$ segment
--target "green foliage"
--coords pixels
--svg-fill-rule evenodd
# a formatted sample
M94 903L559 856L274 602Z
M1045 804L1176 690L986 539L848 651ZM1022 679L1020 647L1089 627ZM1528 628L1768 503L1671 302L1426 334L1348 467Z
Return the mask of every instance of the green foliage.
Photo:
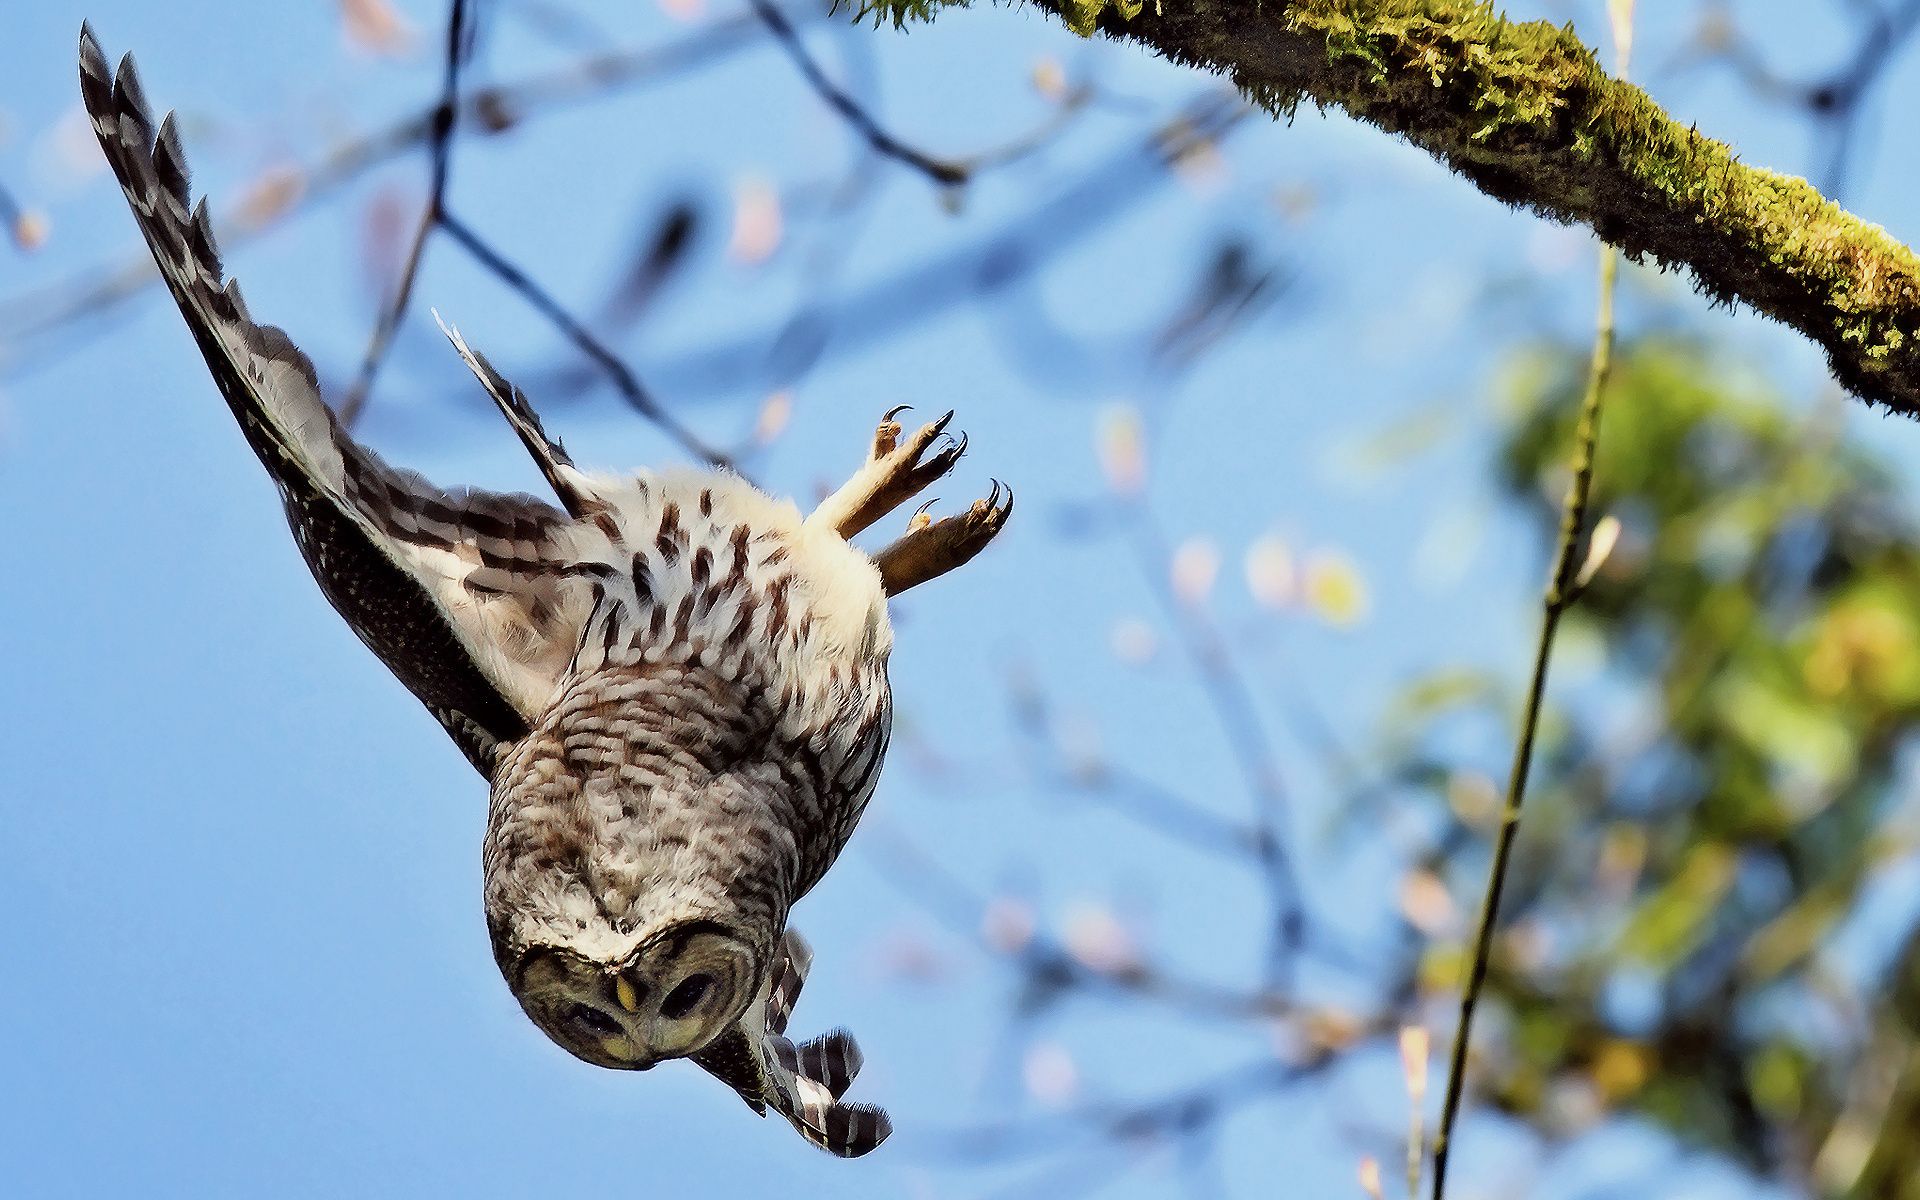
M876 26L889 22L896 28L903 28L909 23L930 23L941 9L952 7L965 7L971 0L862 0L855 13L858 20L871 19ZM1145 0L1055 0L1052 7L1071 29L1083 37L1091 37L1100 17L1110 10L1129 21L1143 11Z
M1553 946L1553 954L1526 956L1509 944L1497 958L1489 995L1510 1011L1510 1033L1493 1092L1507 1108L1544 1119L1556 1084L1568 1081L1769 1169L1783 1145L1818 1146L1842 1111L1860 1050L1813 1032L1854 1024L1857 1004L1870 1030L1920 1021L1920 1006L1877 986L1842 996L1819 953L1885 858L1915 850L1899 839L1899 753L1920 716L1920 531L1885 465L1840 437L1834 406L1795 412L1740 366L1692 342L1653 338L1622 347L1610 395L1596 478L1595 512L1621 518L1623 538L1568 619L1608 649L1607 667L1584 703L1567 705L1536 781L1537 806L1507 923ZM1500 452L1498 479L1546 543L1553 535L1586 359L1581 348L1529 351L1511 364L1502 383L1512 420ZM1425 749L1420 771L1432 775L1443 728L1493 689L1457 671L1412 687L1395 714L1390 747ZM1651 1017L1620 1027L1607 999L1614 987L1651 988ZM1920 931L1911 931L1902 970L1920 978ZM1479 866L1467 862L1460 887L1470 891Z
M885 23L891 23L895 29L903 28L909 23L930 23L940 10L951 5L964 5L967 0L859 0L854 12L855 21L871 20L876 28ZM835 0L836 9L840 0Z
M1483 121L1469 136L1481 142L1512 126L1541 131L1557 119L1575 88L1591 87L1599 68L1570 28L1560 29L1538 22L1510 23L1489 4L1465 0L1305 0L1285 6L1288 27L1324 38L1330 60L1355 60L1367 66L1369 88L1392 87L1398 77L1424 81L1437 101L1460 105Z

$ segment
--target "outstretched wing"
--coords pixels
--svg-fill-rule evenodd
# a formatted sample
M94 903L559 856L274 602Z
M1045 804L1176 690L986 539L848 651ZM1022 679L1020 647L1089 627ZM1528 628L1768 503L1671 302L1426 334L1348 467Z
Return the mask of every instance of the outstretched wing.
M571 572L571 520L549 504L525 495L442 491L417 475L391 468L347 435L321 397L313 365L280 329L253 321L235 283L225 280L204 203L190 209L187 167L171 113L156 128L129 55L113 73L90 29L83 27L80 45L80 88L95 130L163 277L241 429L278 488L299 547L324 594L360 637L440 721L482 774L491 774L496 745L520 738L565 666L578 635L582 591Z

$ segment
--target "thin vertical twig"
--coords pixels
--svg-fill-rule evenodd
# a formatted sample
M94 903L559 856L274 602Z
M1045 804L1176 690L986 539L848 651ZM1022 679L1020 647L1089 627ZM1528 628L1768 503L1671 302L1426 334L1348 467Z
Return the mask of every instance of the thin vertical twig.
M1615 338L1614 297L1619 257L1611 247L1601 250L1598 314L1590 369L1575 435L1573 473L1563 505L1555 559L1543 599L1543 616L1519 735L1507 787L1487 887L1479 917L1469 975L1461 1000L1459 1023L1452 1046L1441 1117L1434 1143L1433 1200L1443 1200L1453 1132L1462 1098L1472 1023L1489 967L1501 896L1508 876L1537 735L1554 641L1562 616L1577 597L1581 578L1581 546L1590 497L1599 422L1606 385L1611 373Z
M1424 1025L1410 1025L1402 1028L1399 1041L1409 1098L1409 1122L1406 1163L1407 1193L1410 1200L1419 1195L1424 1160L1425 1118L1430 1051L1430 1035Z
M1544 596L1540 633L1520 731L1511 768L1484 899L1478 918L1474 949L1450 1055L1441 1116L1435 1137L1432 1200L1443 1200L1454 1132L1463 1096L1473 1017L1488 973L1502 894L1510 869L1542 708L1555 636L1564 613L1576 599L1609 548L1591 544L1583 564L1580 550L1590 501L1600 417L1611 370L1616 337L1615 302L1619 255L1611 246L1601 246L1594 342L1587 382L1574 435L1572 474L1563 504L1555 558ZM1627 78L1631 60L1635 0L1608 0L1608 14L1620 78Z
M441 98L431 116L428 137L430 164L429 193L395 286L377 322L355 379L339 409L341 425L351 428L363 412L373 384L390 351L393 340L407 312L429 240L444 214L453 139L459 112L459 74L470 43L466 0L452 0L447 25Z

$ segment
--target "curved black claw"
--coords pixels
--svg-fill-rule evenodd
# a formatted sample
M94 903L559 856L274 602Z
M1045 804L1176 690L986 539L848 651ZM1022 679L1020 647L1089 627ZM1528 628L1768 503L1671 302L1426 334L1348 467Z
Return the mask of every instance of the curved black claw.
M905 436L893 418L907 409L898 405L886 413L876 429L867 464L815 510L808 520L831 527L849 540L921 492L952 469L967 448L967 437L942 438L955 413L951 410Z
M913 529L875 556L887 595L896 595L965 564L981 551L1002 529L1014 509L1014 491L993 479L988 497L974 502L967 511Z

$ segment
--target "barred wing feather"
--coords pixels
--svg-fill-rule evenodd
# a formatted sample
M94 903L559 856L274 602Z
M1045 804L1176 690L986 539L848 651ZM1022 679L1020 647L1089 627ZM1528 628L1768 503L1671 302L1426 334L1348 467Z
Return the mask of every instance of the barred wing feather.
M297 543L324 594L360 637L440 721L478 770L491 775L495 745L520 738L564 670L586 614L585 591L571 572L572 520L552 505L526 495L441 490L414 473L391 468L348 436L322 398L313 365L280 328L254 322L235 282L225 280L204 202L190 207L188 172L172 114L156 126L129 56L112 72L90 29L83 29L80 44L81 89L93 127L166 283L247 440L280 491Z

